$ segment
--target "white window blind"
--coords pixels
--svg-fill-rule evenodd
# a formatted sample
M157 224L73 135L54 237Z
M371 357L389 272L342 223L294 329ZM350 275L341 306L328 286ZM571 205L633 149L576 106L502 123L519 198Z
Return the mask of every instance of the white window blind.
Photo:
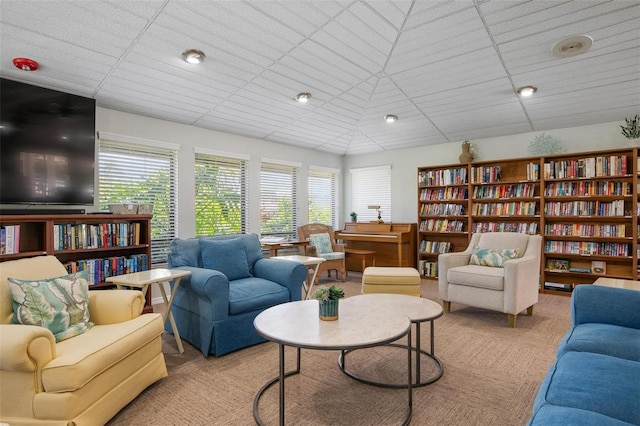
M195 158L195 206L196 236L227 234L246 233L248 229L248 160L196 153Z
M299 178L299 167L263 162L261 166L260 184L261 188L261 236L287 237L295 239L297 235L298 213L297 187Z
M318 169L309 168L308 184L309 204L308 216L310 223L320 223L331 226L337 230L339 225L338 214L338 195L339 175L337 171Z
M107 209L108 204L120 204L127 200L132 202L153 204L153 217L151 221L151 257L152 267L163 266L167 261L170 243L177 235L176 229L177 217L177 149L155 147L150 145L100 139L98 164L99 176L99 203L101 209Z
M358 221L370 221L377 220L378 214L376 210L370 209L367 206L379 205L382 213L381 217L386 222L391 221L391 166L380 166L376 167L351 169L352 191L352 211L356 211Z

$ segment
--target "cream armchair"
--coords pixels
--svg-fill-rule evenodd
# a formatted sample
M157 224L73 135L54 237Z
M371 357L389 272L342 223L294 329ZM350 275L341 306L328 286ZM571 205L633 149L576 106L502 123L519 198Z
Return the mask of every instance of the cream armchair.
M533 315L533 307L538 300L541 250L541 236L510 232L474 234L467 249L463 252L442 254L438 256L439 282L439 297L443 302L445 312L450 312L452 302L498 311L508 314L509 326L515 327L517 315L526 309L528 315ZM499 267L483 266L487 264L494 264L503 262ZM492 250L477 250L477 248Z
M82 334L56 343L53 333L44 327L16 324L11 324L13 313L12 296L7 281L8 277L30 280L39 280L67 275L66 269L53 255L30 258L0 263L0 421L12 425L103 425L148 386L168 375L161 346L163 322L160 314L141 314L144 303L142 292L133 290L111 290L89 291L89 305L90 319L95 325Z

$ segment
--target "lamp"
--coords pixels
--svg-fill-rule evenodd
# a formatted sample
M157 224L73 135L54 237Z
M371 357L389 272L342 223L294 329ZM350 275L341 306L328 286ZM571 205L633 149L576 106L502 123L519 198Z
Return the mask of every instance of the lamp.
M381 209L380 211L381 206L379 205L368 205L368 209L377 210L378 216L378 223L384 223L381 217Z
M385 121L389 123L392 123L398 120L398 117L395 115L389 114L384 116Z
M517 89L517 93L522 97L529 97L533 95L533 94L537 92L537 87L533 86L524 86Z
M311 97L311 94L307 92L303 92L296 95L295 100L299 102L300 103L304 103L308 102Z
M205 55L202 51L194 49L190 49L183 52L182 55L184 61L191 64L197 64L201 63L204 59Z

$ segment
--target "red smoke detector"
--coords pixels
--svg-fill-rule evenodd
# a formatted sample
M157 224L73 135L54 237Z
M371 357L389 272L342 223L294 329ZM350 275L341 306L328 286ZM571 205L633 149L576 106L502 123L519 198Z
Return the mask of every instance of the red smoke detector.
M38 69L39 68L39 64L37 62L27 58L14 58L13 60L13 64L18 68L24 71L34 71Z

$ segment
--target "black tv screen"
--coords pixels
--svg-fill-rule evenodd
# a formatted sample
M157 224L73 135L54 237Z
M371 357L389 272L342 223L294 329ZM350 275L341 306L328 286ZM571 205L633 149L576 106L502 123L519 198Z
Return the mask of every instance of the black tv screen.
M0 87L0 204L41 204L88 205L94 203L95 133L95 100L1 78Z

